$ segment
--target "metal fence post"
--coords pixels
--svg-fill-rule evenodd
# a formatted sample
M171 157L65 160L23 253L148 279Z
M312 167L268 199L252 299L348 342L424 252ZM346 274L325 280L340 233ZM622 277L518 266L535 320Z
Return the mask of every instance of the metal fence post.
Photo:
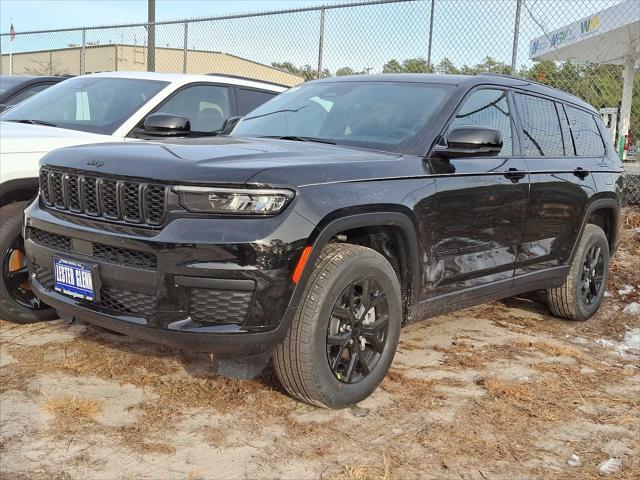
M434 18L435 0L431 0L430 18L429 35L428 43L427 64L430 68L432 64L432 50L433 30Z
M517 0L516 11L516 15L514 29L513 45L512 50L511 73L515 76L517 65L517 54L519 35L520 23L522 2L523 0Z
M318 61L317 74L317 78L321 78L322 72L323 49L324 35L325 11L323 7L320 12L320 29L319 42Z
M155 49L156 45L155 30L155 0L148 0L148 15L147 38L147 71L151 72L155 72Z
M184 32L183 53L183 73L186 74L187 72L188 47L188 22L184 22Z
M82 31L82 41L81 45L80 62L80 74L82 75L86 73L85 71L86 67L85 61L86 61L85 51L86 43L86 31L84 28Z

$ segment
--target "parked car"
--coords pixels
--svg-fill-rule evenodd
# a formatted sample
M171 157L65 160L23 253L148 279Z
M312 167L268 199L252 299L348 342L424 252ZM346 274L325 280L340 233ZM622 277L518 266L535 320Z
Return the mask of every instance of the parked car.
M68 76L41 76L19 75L0 75L0 112L1 112L46 89L68 78Z
M0 283L0 318L17 321L35 321L55 317L55 312L35 298L29 286L23 252L23 241L21 233L22 211L25 205L36 196L38 187L38 163L41 157L55 148L99 142L126 142L177 135L188 137L216 135L230 117L245 114L268 99L285 90L282 86L234 77L151 73L122 73L116 72L89 75L73 78L54 86L27 100L0 115L0 262L3 274Z
M236 126L232 136L170 144L98 145L56 150L42 160L39 198L26 209L26 253L36 294L66 318L74 317L123 333L183 349L216 352L221 374L246 377L258 374L271 357L281 383L295 398L320 406L341 407L361 401L377 388L393 360L402 326L416 320L537 289L547 289L551 313L570 320L586 320L598 309L604 294L610 257L617 245L622 182L621 165L596 110L576 97L532 82L504 76L448 76L409 74L331 78L296 86L253 111Z

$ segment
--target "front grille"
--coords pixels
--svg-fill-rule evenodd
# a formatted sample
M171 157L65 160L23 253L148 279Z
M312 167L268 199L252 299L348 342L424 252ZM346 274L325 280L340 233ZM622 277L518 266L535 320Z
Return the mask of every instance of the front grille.
M36 243L42 245L58 250L67 251L71 251L71 238L66 236L60 235L35 228L30 228L29 233L30 239Z
M153 226L162 225L166 212L166 202L167 186L158 184L120 180L88 174L79 174L69 173L43 167L40 172L40 195L43 201L48 207L73 213L133 224Z
M96 303L104 308L117 312L144 318L149 318L155 315L156 305L156 297L140 293L123 290L113 287L104 286L101 288L100 301Z
M151 253L138 251L96 243L93 247L93 256L107 260L128 265L133 265L148 268L156 268L157 265L156 256Z
M153 269L157 268L157 259L155 254L141 251L107 245L98 243L93 243L93 256L99 258L128 266L132 266ZM29 238L37 244L45 246L54 249L58 251L73 252L71 237L61 235L31 227L28 231Z
M100 291L100 300L95 302L86 302L85 305L89 308L96 306L118 313L144 318L149 318L155 315L156 311L156 297L136 292L124 290L109 286L103 286ZM39 283L49 290L54 290L53 271L36 263L33 270Z
M253 292L249 291L237 291L206 289L195 289L191 289L190 304L190 315L193 320L198 322L215 323L240 324L246 319L253 297Z

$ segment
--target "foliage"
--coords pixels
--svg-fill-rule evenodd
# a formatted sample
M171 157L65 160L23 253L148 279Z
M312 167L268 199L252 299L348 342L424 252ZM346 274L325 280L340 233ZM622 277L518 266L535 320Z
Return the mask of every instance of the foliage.
M597 108L606 107L618 107L622 94L622 66L614 65L580 64L568 62L561 63L546 60L535 63L529 67L523 65L517 73L518 76L554 87L577 96ZM492 72L504 74L511 74L511 66L488 56L482 62L472 66L468 65L456 66L451 59L445 57L437 65L430 65L424 57L408 58L403 60L391 59L383 64L382 73L426 73L474 75L484 72ZM317 70L308 64L298 68L291 62L275 62L272 66L302 77L306 81L317 79ZM634 95L632 101L630 132L640 132L640 95ZM359 70L344 65L332 74L328 69L323 69L322 77L351 75L368 73L364 70ZM636 72L634 83L634 91L640 91L640 72Z

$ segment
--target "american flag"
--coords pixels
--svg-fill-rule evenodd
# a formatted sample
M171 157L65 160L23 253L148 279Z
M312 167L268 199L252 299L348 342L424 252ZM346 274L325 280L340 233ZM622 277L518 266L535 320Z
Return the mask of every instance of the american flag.
M9 34L9 37L11 42L15 40L16 34L16 32L13 24L11 23Z

